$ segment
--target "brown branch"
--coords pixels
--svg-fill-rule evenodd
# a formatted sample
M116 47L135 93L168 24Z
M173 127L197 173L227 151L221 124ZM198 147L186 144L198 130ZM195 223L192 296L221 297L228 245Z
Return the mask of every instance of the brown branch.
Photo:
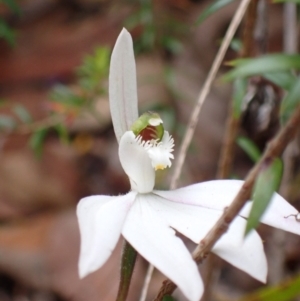
M229 225L238 214L246 202L250 199L251 193L256 177L263 166L272 159L281 155L283 151L296 134L297 128L300 124L300 105L299 105L287 123L271 141L268 145L263 155L258 163L250 171L243 185L231 204L224 212L213 228L208 233L202 241L198 245L193 253L193 258L198 264L202 262L220 237L225 233ZM176 287L176 285L169 280L165 280L157 296L154 300L157 301L162 301L163 296L172 294Z

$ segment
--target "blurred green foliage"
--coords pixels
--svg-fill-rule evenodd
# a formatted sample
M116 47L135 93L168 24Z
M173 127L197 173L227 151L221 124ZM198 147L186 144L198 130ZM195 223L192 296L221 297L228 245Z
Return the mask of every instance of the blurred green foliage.
M286 301L295 300L293 299L300 295L300 274L292 279L290 279L275 286L268 287L261 289L256 292L250 294L238 300L239 301Z
M3 38L11 47L15 46L16 41L15 40L16 35L15 32L7 23L1 16L0 19L0 38ZM0 4L1 2L3 3L7 6L8 6L11 11L16 14L20 16L21 12L20 8L17 3L13 0L0 0Z
M187 26L176 18L169 12L163 11L159 5L155 5L155 2L150 0L139 0L130 2L135 8L135 12L125 20L125 26L129 29L139 28L141 30L141 34L134 40L135 53L146 52L156 50L165 50L173 54L176 54L180 52L183 46L178 37L182 36L187 31Z
M201 24L201 23L211 15L215 13L220 9L231 3L235 1L236 0L216 0L205 9L200 15L196 22L197 25Z

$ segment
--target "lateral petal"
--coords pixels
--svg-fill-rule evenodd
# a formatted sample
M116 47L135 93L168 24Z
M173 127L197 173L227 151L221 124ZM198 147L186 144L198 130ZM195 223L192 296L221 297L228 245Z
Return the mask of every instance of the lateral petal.
M234 221L230 225L228 230L217 242L214 247L212 251L223 259L231 264L237 268L247 273L254 278L260 281L265 283L266 281L268 267L267 266L267 262L261 238L259 236L256 231L252 231L245 239L244 237L244 233L246 225L246 221L240 217L236 217Z
M152 191L155 183L155 173L154 169L151 164L151 161L146 150L144 148L137 140L133 132L131 131L125 132L120 141L119 148L119 156L121 164L125 172L130 179L132 189L141 193L147 193Z
M203 284L195 262L181 240L175 236L175 231L169 227L167 223L156 214L151 205L154 196L150 194L138 195L137 199L129 213L123 228L122 233L125 238L143 257L174 282L190 301L198 301L203 293Z
M246 222L243 218L237 217L230 226L229 230L224 234L214 247L212 251L222 258L238 268L244 271L260 281L265 282L267 271L267 264L261 240L257 233L254 231L244 240L243 236ZM173 202L154 195L151 204L152 207L161 218L167 221L170 226L196 243L199 243L206 235L220 217L222 213L221 211L204 208L197 206ZM169 191L165 196L173 195L175 191Z
M219 210L224 210L233 200L242 186L244 182L239 180L214 180L212 181L203 182L191 185L171 191L154 191L154 193L171 201L180 203L193 205L200 206L204 208Z
M296 215L300 212L296 209L283 198L279 194L275 193L273 196L271 201L267 209L263 215L260 222L295 234L300 235L300 221L296 219ZM240 214L241 216L248 217L252 207L252 202L248 202L241 211Z
M136 196L136 192L131 192L125 195L116 197L102 196L92 196L81 199L77 207L77 214L81 238L81 244L79 260L79 275L82 278L98 269L104 264L111 254L117 243L127 214Z
M154 191L154 193L171 201L185 204L189 204L211 209L219 210L223 211L226 207L230 205L242 186L244 182L239 180L214 180L216 181L211 181L199 183L175 190L170 194L171 191ZM293 215L300 213L282 197L279 194L275 193L270 203L261 220L261 222L274 227L296 234L300 235L300 222ZM248 217L252 206L252 202L248 202L244 207L239 214L244 217Z
M115 45L111 56L109 76L109 96L110 110L115 133L118 141L120 140L125 131L129 130L134 121L138 119L138 103L137 94L136 69L131 34L124 28L119 35Z

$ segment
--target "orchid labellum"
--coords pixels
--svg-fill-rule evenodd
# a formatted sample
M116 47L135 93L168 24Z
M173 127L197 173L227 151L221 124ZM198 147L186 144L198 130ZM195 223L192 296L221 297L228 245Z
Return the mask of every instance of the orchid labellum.
M154 191L155 175L156 170L170 167L174 145L174 140L163 127L163 122L156 113L148 113L138 118L136 74L132 40L130 34L124 28L118 38L111 57L109 84L110 107L114 129L119 145L119 157L123 168L131 183L131 191L125 195L117 196L98 195L86 197L80 200L77 209L81 238L81 246L79 262L79 277L84 277L100 268L109 258L121 235L130 243L137 252L175 283L189 301L198 301L203 293L203 284L196 263L180 238L176 236L176 230L197 244L201 241L230 204L244 182L235 180L222 180L205 182L170 191ZM215 245L212 252L260 281L265 282L267 274L267 264L262 242L257 232L253 230L244 240L245 220L251 210L251 202L249 202L231 224L228 230ZM272 201L260 222L300 235L300 223L294 218L286 218L286 216L297 215L297 210L277 194L274 194Z

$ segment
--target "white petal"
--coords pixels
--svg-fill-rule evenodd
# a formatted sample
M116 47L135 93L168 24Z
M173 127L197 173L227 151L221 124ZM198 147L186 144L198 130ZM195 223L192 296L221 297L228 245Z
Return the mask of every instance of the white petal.
M172 154L174 146L174 140L169 134L167 131L164 131L164 135L162 141L160 142L156 145L148 149L148 153L152 163L152 167L156 170L161 169L163 169L167 167L171 167L172 164L170 159L174 158L173 154Z
M175 190L171 194L167 191L154 191L154 193L175 202L200 206L204 208L208 208L222 211L231 204L244 182L239 180L218 180L214 181L211 181L199 183ZM275 193L270 204L262 218L261 222L286 231L300 235L300 222L295 219L295 217L289 215L298 213L298 211L283 198L279 194ZM248 217L253 202L248 202L244 207L239 214L244 217Z
M238 268L249 274L253 277L263 282L266 281L267 265L261 239L255 231L249 235L245 241L243 238L246 221L238 216L227 231L216 244L212 251L222 258ZM151 205L159 216L160 215L170 226L196 243L199 243L206 235L220 217L222 213L221 211L204 208L198 206L190 205L169 201L158 196L154 196ZM174 193L174 191L164 192L166 198Z
M252 231L244 240L244 233L246 225L246 221L242 217L237 217L231 224L229 229L218 241L214 247L212 251L225 260L234 266L238 268L247 273L258 280L262 282L266 282L267 272L267 262L261 239L256 231Z
M122 233L126 239L143 257L174 282L190 301L198 301L203 293L203 284L196 265L187 249L179 238L175 236L175 231L168 227L167 223L156 214L152 207L153 196L150 194L146 195L138 195L137 200L132 207L129 213L123 229Z
M77 207L77 214L81 238L81 245L79 261L79 274L81 278L98 269L104 264L111 254L117 243L127 214L136 196L136 192L131 192L123 196L114 197L104 196L92 196L81 199Z
M138 119L138 105L137 94L136 73L136 69L133 48L131 35L124 27L117 40L111 56L109 79L109 98L111 115L115 133L118 141L120 140L125 131L128 131L133 123Z
M262 218L261 217L261 222L274 227L296 234L300 235L300 221L296 220L295 216L289 216L291 215L295 215L299 212L283 198L279 194L275 193L269 205ZM248 217L252 206L252 202L248 202L239 214L245 217Z
M139 191L137 192L143 193L152 192L155 182L155 172L151 164L151 161L146 150L138 143L134 134L132 131L127 131L122 137L120 141L119 148L119 157L123 168L126 173L131 181L132 190Z
M223 210L230 205L236 195L242 186L244 182L237 180L216 180L195 184L174 190L170 195L170 191L154 191L156 194L175 202L200 206L206 208L218 210Z
M155 191L152 198L151 205L158 215L160 215L162 219L166 220L170 226L190 239L196 243L199 243L201 239L203 239L208 232L214 225L221 216L222 212L218 210L213 210L205 208L198 206L179 203L167 200L169 195L173 195L174 191L164 191L165 199L155 194L160 191Z

